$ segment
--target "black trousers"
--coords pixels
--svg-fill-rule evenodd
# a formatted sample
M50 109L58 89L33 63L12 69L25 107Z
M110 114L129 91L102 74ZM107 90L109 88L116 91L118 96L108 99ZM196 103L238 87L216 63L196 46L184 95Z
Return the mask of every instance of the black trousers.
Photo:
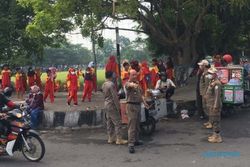
M171 88L167 88L166 93L166 99L170 99L172 95L173 95L175 91L175 87L169 87Z

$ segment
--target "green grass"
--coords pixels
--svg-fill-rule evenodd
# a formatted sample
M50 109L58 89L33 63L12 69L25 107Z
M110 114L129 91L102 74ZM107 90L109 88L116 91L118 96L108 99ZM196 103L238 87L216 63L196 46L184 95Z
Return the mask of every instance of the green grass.
M97 82L98 86L101 86L105 80L105 71L103 70L97 70ZM66 82L66 78L68 73L68 71L64 71L60 72L57 72L57 76L56 80L60 80L62 84ZM46 73L43 73L41 77L43 83L45 83L46 77ZM83 78L82 76L78 79L80 79L81 86L83 83ZM12 80L14 83L15 79L13 76L11 80Z

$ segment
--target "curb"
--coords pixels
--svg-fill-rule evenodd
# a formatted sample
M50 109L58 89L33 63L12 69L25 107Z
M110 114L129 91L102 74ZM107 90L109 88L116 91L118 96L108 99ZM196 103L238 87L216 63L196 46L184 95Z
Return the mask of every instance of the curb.
M88 126L95 126L102 125L103 121L103 110L90 110L86 111L73 111L69 112L51 111L44 111L43 116L42 123L42 127L46 128L63 127L68 127L70 128L75 127L79 127L87 125Z
M104 109L100 109L102 110L97 110L77 111L68 111L64 112L56 111L44 111L43 115L42 124L41 126L44 128L69 127L67 128L84 127L88 127L103 126L105 121L104 114ZM168 114L169 116L173 115L178 116L181 110L186 108L189 112L190 117L191 116L195 114L194 113L196 109L195 105L195 101L188 101L184 102L182 101L178 101L180 102L168 103L167 104L167 108Z

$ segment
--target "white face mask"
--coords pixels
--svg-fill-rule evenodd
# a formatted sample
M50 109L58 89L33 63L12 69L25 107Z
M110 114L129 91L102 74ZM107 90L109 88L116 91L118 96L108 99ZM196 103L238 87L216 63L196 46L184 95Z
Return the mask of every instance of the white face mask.
M72 75L76 74L74 73L76 72L71 72Z
M208 73L207 78L211 80L213 77L213 75L212 74L209 74Z

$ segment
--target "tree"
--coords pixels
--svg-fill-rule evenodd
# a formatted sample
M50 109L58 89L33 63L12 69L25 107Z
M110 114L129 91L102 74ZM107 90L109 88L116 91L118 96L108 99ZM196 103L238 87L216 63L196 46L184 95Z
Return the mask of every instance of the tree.
M65 43L63 44L57 48L53 48L49 47L45 48L44 55L43 65L65 65L76 65L81 64L88 65L88 64L91 60L91 53L88 49L83 47L79 45L74 45Z
M161 53L172 55L178 64L191 63L196 62L199 56L200 49L197 49L197 43L206 33L213 41L215 36L220 34L222 31L206 32L206 19L212 15L216 15L216 17L220 18L218 11L223 11L225 6L229 6L230 11L224 14L229 17L232 11L236 9L241 13L244 8L249 7L249 0L224 0L220 1L212 0L128 0L119 0L116 6L117 15L115 17L112 13L112 0L92 0L90 1L74 0L69 1L67 0L47 1L39 0L19 0L21 4L28 6L32 6L36 13L34 20L26 29L32 34L47 34L47 35L55 33L62 29L62 27L66 27L66 30L73 28L72 24L80 27L82 31L82 35L85 36L93 35L93 27L96 33L99 29L109 28L105 23L108 17L120 20L130 19L138 22L140 26L134 31L143 32L149 35L148 41L150 45L154 50L156 54ZM66 21L68 26L63 26ZM212 24L216 23L213 20Z
M31 64L36 59L41 59L43 51L43 45L49 42L44 38L32 38L26 34L25 28L31 21L34 15L32 8L24 8L17 4L16 0L0 0L0 56L0 63L7 63L11 65L20 65Z

